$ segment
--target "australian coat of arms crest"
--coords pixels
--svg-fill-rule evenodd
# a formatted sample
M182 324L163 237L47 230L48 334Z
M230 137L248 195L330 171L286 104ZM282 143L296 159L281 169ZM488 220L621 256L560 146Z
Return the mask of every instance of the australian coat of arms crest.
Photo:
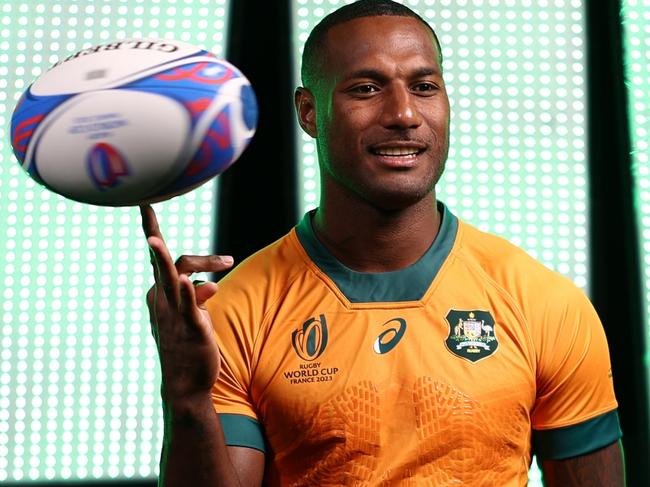
M489 311L473 310L466 311L450 310L446 317L449 327L449 334L446 340L447 347L453 354L466 359L472 362L476 362L493 354L498 347L498 341L495 334L495 322Z

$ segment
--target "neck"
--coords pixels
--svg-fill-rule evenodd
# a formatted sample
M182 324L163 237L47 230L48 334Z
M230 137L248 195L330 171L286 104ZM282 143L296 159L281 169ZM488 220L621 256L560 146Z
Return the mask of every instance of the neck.
M314 217L313 224L316 235L323 244L338 260L351 269L362 272L384 272L402 269L415 263L428 249L438 233L441 217L437 209L434 191L415 204L403 209L386 211L363 203L352 206L339 204L333 202L322 202Z

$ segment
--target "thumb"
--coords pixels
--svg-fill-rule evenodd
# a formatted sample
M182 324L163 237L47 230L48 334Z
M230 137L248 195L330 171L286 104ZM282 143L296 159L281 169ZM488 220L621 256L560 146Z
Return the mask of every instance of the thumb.
M198 281L194 281L195 294L196 298L196 303L199 308L205 309L205 302L215 294L218 289L218 285L216 283L209 281L200 281L196 280Z

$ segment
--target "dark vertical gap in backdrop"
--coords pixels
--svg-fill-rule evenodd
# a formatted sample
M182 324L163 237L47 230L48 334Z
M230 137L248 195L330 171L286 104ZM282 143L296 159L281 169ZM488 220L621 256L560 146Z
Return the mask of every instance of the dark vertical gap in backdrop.
M619 0L590 0L586 5L589 129L591 268L591 298L602 319L609 341L616 392L618 398L629 486L645 485L650 475L648 423L647 371L643 359L645 351L640 268L637 233L634 209L626 89L624 82L622 32Z
M294 84L291 13L289 0L274 0L272 7L252 0L237 0L230 3L228 35L227 59L239 68L250 80L257 95L259 110L259 118L257 131L250 145L236 163L220 176L217 208L216 249L217 253L234 255L236 263L285 234L297 221L295 127L292 101Z

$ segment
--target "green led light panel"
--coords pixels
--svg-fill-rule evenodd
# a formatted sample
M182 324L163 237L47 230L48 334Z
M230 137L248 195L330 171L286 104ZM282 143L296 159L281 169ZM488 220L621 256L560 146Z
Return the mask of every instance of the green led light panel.
M650 365L650 144L650 0L623 0L622 7L626 82L628 89L628 105L632 150L632 170L635 183L635 206L640 238L639 247L640 251L646 330L646 365Z
M567 276L585 290L588 282L588 180L586 154L586 105L584 7L583 0L402 0L429 22L438 34L443 50L445 78L452 108L450 152L445 174L437 187L437 196L462 218L484 230L503 236L551 268ZM316 147L312 140L297 127L300 142L299 159L300 208L303 212L315 207L320 199ZM295 35L294 46L297 67L307 35L319 19L339 6L352 1L294 0ZM529 486L540 486L540 473L533 463Z
M137 208L101 208L72 202L40 187L25 174L11 152L9 129L11 114L19 97L32 81L62 57L93 45L127 37L145 37L174 39L196 44L223 56L228 2L224 0L125 0L69 1L3 0L0 4L0 242L2 292L0 342L0 481L86 480L116 478L143 478L156 476L163 430L159 394L160 379L156 348L150 334L144 296L152 281L149 258ZM215 183L210 183L184 196L155 205L172 254L208 253L212 250Z

